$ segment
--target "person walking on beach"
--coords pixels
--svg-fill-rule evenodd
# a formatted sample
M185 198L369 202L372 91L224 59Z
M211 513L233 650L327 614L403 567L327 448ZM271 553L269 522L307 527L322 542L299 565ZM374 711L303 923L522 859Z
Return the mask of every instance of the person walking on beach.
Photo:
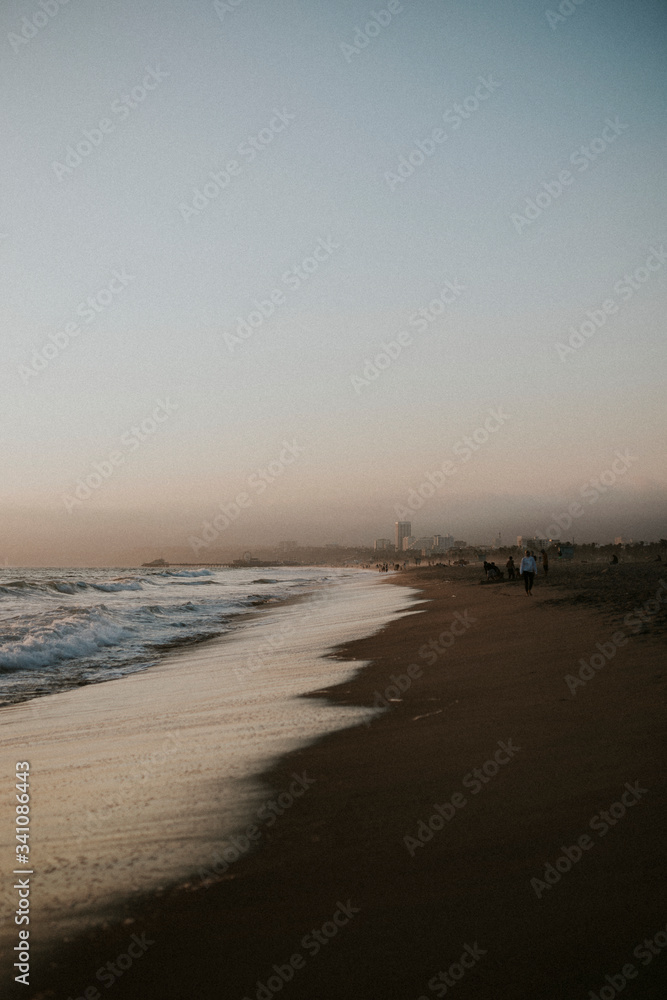
M506 568L508 573L508 580L515 580L515 572L516 568L514 562L513 557L510 555L506 564Z
M545 549L543 547L541 550L541 554L543 570L545 578L545 583L548 582L548 576L549 564L548 555Z
M535 559L531 554L529 550L525 550L525 555L522 559L520 564L519 571L520 575L523 576L526 594L531 597L534 578L537 571L537 567Z

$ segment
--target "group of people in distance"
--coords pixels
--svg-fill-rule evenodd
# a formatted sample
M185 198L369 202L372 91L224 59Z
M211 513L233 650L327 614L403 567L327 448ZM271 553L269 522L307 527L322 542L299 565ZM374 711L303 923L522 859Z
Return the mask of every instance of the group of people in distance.
M518 574L523 577L526 594L532 597L532 589L535 576L537 572L537 557L527 548L518 568ZM487 580L503 579L503 574L494 562L484 561L484 569ZM517 568L514 562L513 556L509 555L506 565L508 580L515 580L517 573ZM546 582L548 577L549 563L548 554L544 548L539 551Z

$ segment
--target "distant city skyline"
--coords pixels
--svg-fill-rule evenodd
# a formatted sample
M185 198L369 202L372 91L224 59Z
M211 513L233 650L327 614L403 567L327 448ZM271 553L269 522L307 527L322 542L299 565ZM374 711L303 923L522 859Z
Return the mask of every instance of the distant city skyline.
M146 540L142 543L117 545L110 551L107 558L87 560L83 557L74 558L69 562L61 558L30 561L10 560L6 554L0 561L0 568L76 566L129 566L135 566L163 558L168 562L203 564L240 558L245 554L265 556L271 555L277 562L295 560L299 562L308 551L329 552L334 557L336 550L356 550L370 553L377 559L395 558L402 560L422 553L433 556L446 555L451 558L451 553L461 548L484 549L536 547L538 540L542 544L541 537L530 532L509 537L498 546L497 539L474 532L467 537L429 535L411 536L412 546L408 549L397 551L393 541L387 538L362 537L355 541L345 542L330 541L327 536L311 541L302 538L286 542L275 539L263 542L250 537L213 543L195 554L190 546L184 545L177 539L164 538L154 543ZM661 539L637 538L612 534L591 539L565 535L561 538L545 540L554 544L573 543L579 545L648 545L657 543ZM388 542L390 547L378 548L378 541ZM439 545L434 542L437 537L443 539Z

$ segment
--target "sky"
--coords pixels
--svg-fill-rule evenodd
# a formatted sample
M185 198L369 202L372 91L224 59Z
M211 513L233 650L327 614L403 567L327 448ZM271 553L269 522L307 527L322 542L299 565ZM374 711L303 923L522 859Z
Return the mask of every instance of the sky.
M5 348L0 380L3 474L0 484L0 565L116 564L184 545L204 560L211 546L270 544L289 537L305 543L361 543L392 536L395 519L410 519L416 536L439 532L479 542L571 524L550 535L581 541L665 537L664 314L667 269L664 173L667 10L659 0L587 0L542 6L541 0L379 0L243 0L204 2L129 0L8 0L0 14L3 162L0 190L0 324ZM216 516L215 541L196 548Z

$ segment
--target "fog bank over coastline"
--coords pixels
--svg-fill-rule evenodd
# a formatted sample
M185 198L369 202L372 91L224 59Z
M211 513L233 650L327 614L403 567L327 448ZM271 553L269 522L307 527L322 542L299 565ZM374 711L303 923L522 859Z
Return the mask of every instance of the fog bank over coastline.
M88 508L71 515L60 509L18 512L5 508L2 512L6 533L0 553L0 566L81 566L136 565L169 552L172 560L195 562L218 558L220 554L276 546L280 541L293 540L304 547L331 544L372 547L375 538L394 538L394 522L399 519L394 502L374 500L363 507L349 502L309 507L295 500L293 504L278 503L269 508L241 509L233 522L226 516L234 514L234 500L179 512L158 510L126 511ZM470 497L450 504L436 495L410 514L414 535L451 534L472 544L490 544L500 532L504 544L515 544L517 535L541 535L604 544L620 537L649 542L664 537L667 510L663 491L658 486L638 494L619 489L592 501L575 493L547 499L522 496ZM567 524L569 516L572 524L557 533L546 529ZM578 504L578 516L567 515L573 504ZM193 540L211 538L205 547Z

